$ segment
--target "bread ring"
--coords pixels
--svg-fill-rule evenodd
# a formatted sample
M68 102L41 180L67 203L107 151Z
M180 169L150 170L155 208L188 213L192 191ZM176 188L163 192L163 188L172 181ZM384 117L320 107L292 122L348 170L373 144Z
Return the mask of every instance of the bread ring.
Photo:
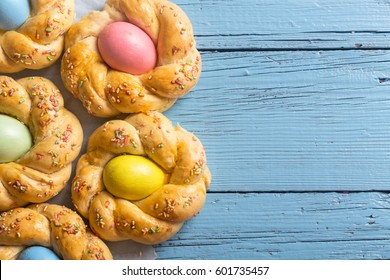
M66 37L66 51L62 60L61 75L66 87L75 97L79 98L90 114L101 117L108 117L124 113L144 112L150 110L164 111L174 104L176 99L188 93L196 84L199 78L202 66L201 57L197 49L193 33L192 25L186 14L177 5L165 0L107 0L103 11L93 11L71 27ZM154 69L144 74L138 75L133 75L111 69L102 59L97 47L97 37L104 27L111 23L119 21L127 21L138 26L148 34L157 48L157 63Z
M16 30L6 31L0 29L0 72L7 73L12 73L21 71L25 69L40 69L45 68L51 65L61 56L64 46L64 34L72 24L75 17L74 0L30 0L31 8L30 16L25 23Z
M143 244L155 244L160 243L170 238L179 231L184 222L197 214L204 205L206 194L206 189L210 186L211 175L206 163L206 156L205 151L201 143L196 137L179 126L173 127L170 121L160 113L155 111L131 115L124 120L117 120L109 121L94 131L89 140L87 151L80 159L76 168L76 176L73 181L72 190L72 200L80 214L89 220L90 226L94 232L104 240L115 241L130 239ZM115 157L123 154L140 155L148 158L158 164L169 176L169 181L159 189L142 200L132 201L115 197L107 191L102 179L103 170L106 164Z
M75 212L63 206L52 204L44 203L32 205L26 208L17 208L1 214L0 219L0 259L14 259L26 246L38 245L53 248L54 251L65 260L97 260L112 259L111 252L103 241L88 231L81 217Z
M36 77L24 78L16 81L6 76L0 76L0 114L12 116L27 125L32 135L34 144L28 152L15 161L7 163L0 163L0 211L4 211L31 203L40 203L45 202L60 192L64 187L71 175L72 162L79 154L83 139L83 132L79 120L69 111L64 106L64 102L61 94L57 87L47 79Z

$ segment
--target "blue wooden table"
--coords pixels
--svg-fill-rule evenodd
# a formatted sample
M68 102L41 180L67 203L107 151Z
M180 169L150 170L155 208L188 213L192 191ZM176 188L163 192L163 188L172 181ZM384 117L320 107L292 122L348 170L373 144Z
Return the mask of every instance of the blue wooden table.
M209 164L214 176L205 207L198 217L187 224L176 238L156 247L157 258L164 259L390 259L390 1L374 0L247 0L215 0L177 1L192 19L197 40L204 62L204 72L196 89L166 114L173 120L179 122L197 134L206 146Z
M182 230L173 239L155 247L157 259L390 259L390 0L228 0L174 0L192 20L198 47L203 57L203 73L196 88L166 113L170 119L196 134L204 144L213 178L205 206L197 217L186 223Z

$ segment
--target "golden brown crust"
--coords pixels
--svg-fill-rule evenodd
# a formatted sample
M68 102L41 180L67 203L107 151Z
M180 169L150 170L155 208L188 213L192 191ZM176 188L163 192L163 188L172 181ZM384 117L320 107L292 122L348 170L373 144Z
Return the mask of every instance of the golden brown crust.
M0 260L12 260L16 259L21 252L22 251L25 249L25 246L0 246Z
M186 14L177 5L165 0L107 0L103 11L93 11L71 27L66 37L66 51L62 60L61 75L67 89L76 97L80 99L89 113L101 117L115 116L121 113L130 113L143 112L151 110L164 111L174 104L176 99L188 93L196 84L200 76L202 66L201 57L197 49L193 33L192 25ZM101 30L110 23L118 21L128 21L140 27L149 35L157 47L158 60L155 69L141 75L133 75L112 70L103 61L97 48L97 37Z
M40 69L45 68L51 65L61 56L64 46L64 34L72 24L75 16L74 5L74 0L36 0L31 2L31 11L30 16L23 25L16 30L6 31L0 30L0 72L7 73L11 73L18 72L24 69Z
M206 190L210 184L211 175L206 163L206 155L202 144L196 137L179 126L173 127L170 121L160 113L154 111L131 115L124 120L115 120L107 122L96 130L89 139L87 153L82 156L77 164L76 173L72 187L72 199L78 211L85 217L89 219L90 226L97 235L106 240L114 241L130 239L140 243L149 244L155 244L160 243L170 238L179 231L184 222L198 213L204 204L206 196ZM168 177L168 183L143 200L131 201L115 197L106 190L102 178L103 170L107 162L116 156L122 154L129 154L145 156L156 163L164 170Z
M61 191L70 177L72 161L77 157L80 151L83 139L83 132L79 120L69 111L65 108L62 96L57 87L47 79L36 77L24 78L16 81L6 76L0 76L0 113L15 117L28 126L33 137L34 145L25 155L13 162L0 164L0 211L4 211L31 203L41 203L47 201Z
M0 219L0 259L14 259L26 247L36 245L52 248L62 258L66 260L96 260L113 259L110 251L103 241L88 231L81 217L75 212L63 206L46 203L31 205L27 208L17 208L1 214Z

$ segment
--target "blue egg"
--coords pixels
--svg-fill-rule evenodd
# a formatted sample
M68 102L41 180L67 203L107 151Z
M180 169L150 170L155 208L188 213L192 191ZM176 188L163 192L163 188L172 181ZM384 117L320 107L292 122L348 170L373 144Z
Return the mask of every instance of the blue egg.
M32 246L27 248L20 253L18 257L18 260L60 260L60 258L51 250L45 247L39 246Z
M0 30L14 30L21 26L28 18L30 14L30 6L28 0L0 0Z

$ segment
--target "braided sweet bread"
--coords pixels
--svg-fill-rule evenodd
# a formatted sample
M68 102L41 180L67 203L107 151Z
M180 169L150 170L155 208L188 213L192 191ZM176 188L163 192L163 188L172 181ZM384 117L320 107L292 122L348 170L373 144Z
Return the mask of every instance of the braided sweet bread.
M181 97L190 91L196 84L199 78L202 66L201 57L196 47L191 22L185 13L177 6L169 1L161 0L107 0L103 11L93 11L71 27L66 37L66 51L62 60L61 75L66 87L75 97L79 98L90 114L101 117L115 116L121 113L129 113L144 112L150 110L164 111L174 104L177 98ZM97 46L98 36L106 26L112 23L125 21L131 23L141 28L152 40L156 47L157 57L157 62L154 69L142 74L135 75L112 69L104 62Z
M159 112L147 112L132 115L123 120L115 120L107 122L96 130L90 137L86 154L82 156L78 162L72 188L72 198L77 210L85 217L89 219L90 226L94 232L104 240L115 241L130 239L143 244L157 244L170 238L179 231L184 222L197 214L204 204L206 195L206 190L210 183L211 175L206 163L205 151L201 143L196 137L179 126L173 127L170 121ZM123 154L141 156L155 162L163 171L167 177L162 186L144 198L136 200L130 200L117 197L111 194L107 189L104 179L105 170L112 160ZM148 178L154 175L147 174Z
M31 203L38 203L45 202L62 190L71 175L72 161L79 155L83 139L83 132L79 121L72 113L65 108L62 96L57 87L47 79L36 77L24 78L16 81L6 76L0 76L0 113L14 118L27 125L31 133L34 144L27 152L16 160L10 162L0 163L0 211L4 211Z
M22 250L28 246L37 245L53 248L55 252L65 260L97 260L112 259L111 252L103 241L88 231L81 217L75 212L63 206L44 203L32 205L26 208L17 208L1 214L0 219L0 259L14 259Z
M74 0L33 0L29 2L31 6L30 17L20 27L15 30L0 30L0 72L7 73L11 73L18 72L25 69L40 69L45 68L51 65L61 56L64 46L64 34L72 24L75 16L74 5Z

